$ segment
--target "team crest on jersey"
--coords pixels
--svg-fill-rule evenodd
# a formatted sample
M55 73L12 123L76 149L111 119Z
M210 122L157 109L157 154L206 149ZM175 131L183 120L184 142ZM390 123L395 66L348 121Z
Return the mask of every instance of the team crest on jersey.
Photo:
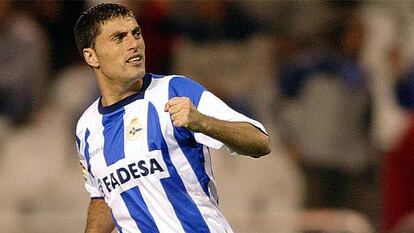
M127 127L127 129L126 136L128 140L134 140L138 139L141 135L143 130L143 128L140 123L137 117L133 117L135 118L131 119L130 123Z

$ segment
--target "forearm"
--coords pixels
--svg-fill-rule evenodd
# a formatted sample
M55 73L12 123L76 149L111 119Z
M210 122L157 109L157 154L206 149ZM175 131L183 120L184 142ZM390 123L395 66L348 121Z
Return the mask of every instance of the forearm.
M239 154L246 155L254 157L260 157L270 153L270 144L268 135L267 135L257 128L250 123L242 122L232 122L220 120L207 116L203 115L200 121L199 127L197 131L205 134L222 142L226 145L232 150Z
M86 226L85 233L111 233L115 226L112 220L111 212L104 200L100 199L92 199L89 206L88 211L87 224Z

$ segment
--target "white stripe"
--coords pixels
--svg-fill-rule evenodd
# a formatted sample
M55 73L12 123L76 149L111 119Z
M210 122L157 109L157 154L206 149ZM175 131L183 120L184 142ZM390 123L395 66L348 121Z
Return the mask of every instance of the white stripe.
M209 185L209 189L210 197L214 202L217 206L218 204L218 198L217 187L212 170L211 158L208 147L204 146L203 145L204 164L205 170L210 179Z
M88 140L89 144L90 160L91 164L95 165L90 167L95 175L97 169L99 169L103 167L106 167L105 159L99 159L100 156L103 156L104 137L103 132L104 129L102 121L102 115L100 114L96 111L96 115L92 118L95 120L91 123L89 130L90 131L90 135ZM94 154L91 153L95 151L100 151ZM93 159L93 163L92 162Z

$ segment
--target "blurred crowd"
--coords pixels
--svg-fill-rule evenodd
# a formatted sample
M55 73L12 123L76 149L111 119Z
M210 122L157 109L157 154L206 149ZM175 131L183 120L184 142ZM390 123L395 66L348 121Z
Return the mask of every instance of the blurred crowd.
M361 232L402 233L414 230L414 159L414 16L414 1L233 1L211 0L199 1L115 0L129 7L135 12L145 40L147 72L162 74L182 74L197 80L235 109L264 123L272 140L272 154L258 160L227 155L225 150L213 152L213 168L218 184L221 208L236 232L280 233L299 232L315 232L311 225L343 224L346 219L360 219ZM85 108L99 96L92 72L77 52L72 32L77 17L87 8L102 1L98 0L78 1L24 1L2 0L0 4L0 181L2 188L0 203L0 232L21 233L83 232L88 201L77 159L74 134L76 121ZM332 217L343 219L331 222Z

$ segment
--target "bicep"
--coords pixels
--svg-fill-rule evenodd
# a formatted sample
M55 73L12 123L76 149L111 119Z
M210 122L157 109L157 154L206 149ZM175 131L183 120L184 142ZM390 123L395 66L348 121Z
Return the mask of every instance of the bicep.
M230 107L224 102L209 91L204 91L200 99L199 106L198 104L197 110L203 114L221 120L232 122L243 122L251 124L265 133L267 132L261 123L246 116L236 111Z
M221 120L225 121L234 122L247 123L257 128L264 133L267 134L265 129L262 124L236 111L231 108L224 102L209 91L204 91L200 99L199 105L197 106L197 110L201 113L210 117ZM201 133L195 133L194 135L197 142L198 142L212 148L217 149L221 148L223 145L222 143L208 136Z

